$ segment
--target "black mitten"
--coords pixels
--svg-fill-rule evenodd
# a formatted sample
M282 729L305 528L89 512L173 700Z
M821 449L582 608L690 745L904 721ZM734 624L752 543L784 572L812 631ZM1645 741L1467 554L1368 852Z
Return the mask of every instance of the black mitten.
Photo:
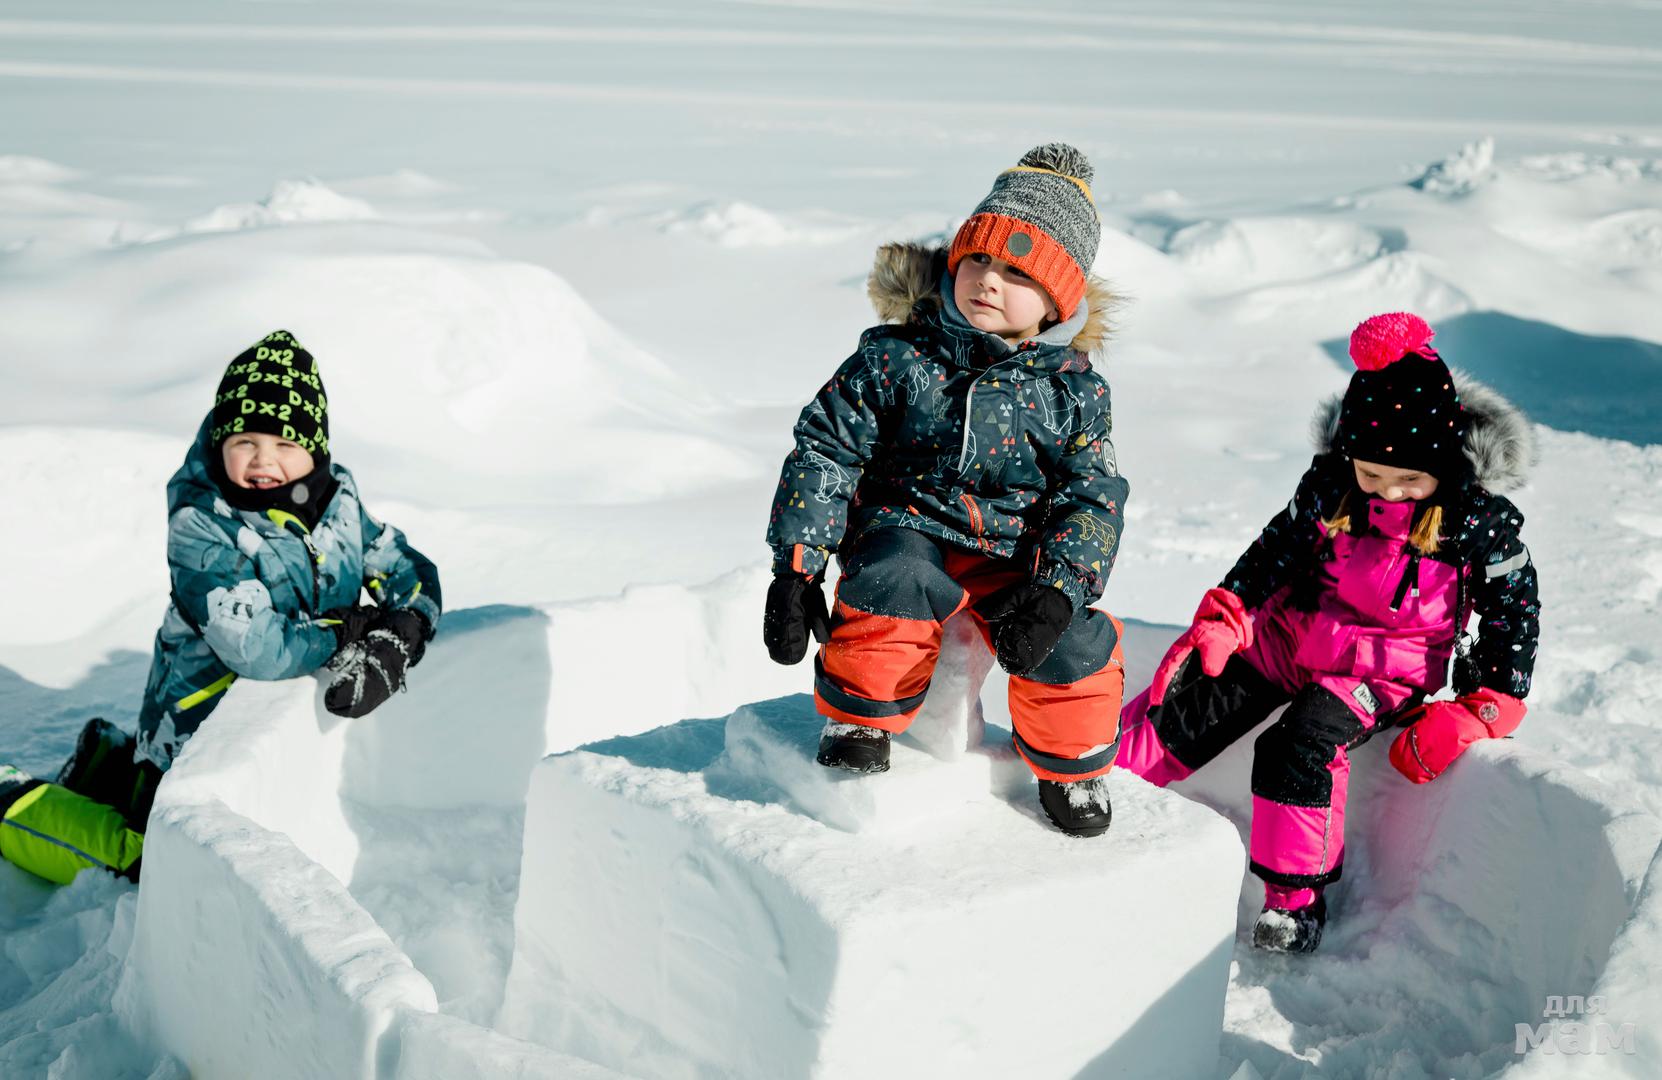
M361 604L348 607L337 608L323 613L322 619L332 621L337 640L337 653L348 646L363 640L381 614L381 609L375 606Z
M830 639L830 618L821 586L822 578L818 576L810 578L794 573L777 574L768 591L764 616L763 637L770 656L775 662L785 665L797 664L806 655L809 633L822 644Z
M1048 658L1074 617L1072 603L1062 591L1052 586L1030 582L1022 582L997 592L977 605L976 611L991 624L993 641L998 662L1009 674L1021 676L1031 673Z
M410 652L397 634L382 626L369 631L362 641L337 654L334 680L325 693L325 707L336 715L355 718L368 714L402 689L405 683L405 673L410 662Z
M432 638L431 626L425 616L411 608L378 609L379 613L373 628L383 628L397 636L404 645L408 656L407 667L413 667L418 664L424 655L426 642Z

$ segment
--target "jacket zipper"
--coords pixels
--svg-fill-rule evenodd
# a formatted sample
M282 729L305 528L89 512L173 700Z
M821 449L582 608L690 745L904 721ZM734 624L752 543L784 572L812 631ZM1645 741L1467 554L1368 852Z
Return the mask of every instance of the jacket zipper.
M972 381L966 393L966 401L963 437L961 443L960 459L958 465L959 472L962 476L967 465L967 458L971 433L973 397L976 388L985 373Z
M1400 610L1405 600L1410 594L1415 598L1419 598L1418 577L1420 554L1416 548L1410 551L1406 568L1398 585L1390 610L1396 612Z
M324 558L315 546L308 530L296 518L284 522L282 527L286 530L294 531L301 539L310 557L309 560L313 592L311 607L314 614L318 612L321 591L318 567Z
M959 474L963 476L967 467L973 419L973 401L974 393L980 382L1002 365L994 365L972 380L966 395L963 431L958 466ZM969 495L961 492L958 499L966 506L978 545L984 550L991 550L991 543L984 537L984 524L979 507Z
M979 546L986 549L989 545L984 536L984 528L982 516L979 507L973 498L966 493L961 493L958 498L966 507L969 514L970 524Z
M1000 367L1009 365L1010 361L1006 360L996 365L990 366L972 381L966 393L963 437L961 443L960 457L958 465L959 473L963 473L968 464L969 444L971 433L973 397L975 390L981 381Z

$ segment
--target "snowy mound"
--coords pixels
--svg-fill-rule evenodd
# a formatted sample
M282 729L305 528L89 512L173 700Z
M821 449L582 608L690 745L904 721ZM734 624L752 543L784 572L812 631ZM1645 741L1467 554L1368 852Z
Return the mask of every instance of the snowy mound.
M318 358L331 401L331 429L339 459L376 478L375 489L427 500L437 491L464 491L475 497L522 498L527 477L557 486L566 500L624 502L692 491L756 472L751 462L726 446L707 393L625 338L560 278L543 267L497 259L475 244L387 226L339 224L322 229L213 233L142 246L42 272L0 297L0 348L31 359L9 386L14 404L49 401L60 422L118 426L139 415L157 430L192 432L210 403L220 370L237 352L277 326L291 330ZM627 457L639 467L599 474L587 454Z
M1179 229L1168 239L1165 250L1206 287L1233 291L1266 282L1306 279L1349 269L1401 248L1401 237L1390 237L1351 221L1305 217L1265 218L1202 222Z
M663 217L660 227L669 234L684 233L698 236L726 248L777 247L792 245L816 246L834 244L850 239L865 227L863 223L830 214L806 212L792 215L781 215L742 201L702 203Z
M1431 165L1411 183L1412 187L1430 194L1447 197L1469 194L1494 177L1495 139L1487 137L1468 144L1452 155Z
M1319 952L1296 963L1241 948L1230 994L1280 1000L1317 993L1323 1007L1306 1015L1268 1018L1247 1037L1226 1033L1226 1054L1243 1058L1265 1076L1298 1076L1302 1065L1319 1060L1323 1075L1389 1075L1413 1062L1427 1074L1488 1076L1521 1064L1517 1026L1586 1021L1590 1048L1596 1023L1619 1025L1655 1015L1662 1002L1651 992L1610 995L1608 1015L1581 1014L1607 968L1641 945L1618 946L1619 934L1662 945L1655 921L1662 896L1635 903L1662 834L1662 822L1581 773L1499 741L1475 746L1444 776L1424 788L1407 783L1387 764L1384 746L1365 745L1352 753L1347 854L1342 883L1330 890L1330 923ZM1252 736L1175 788L1223 811L1248 834ZM1243 885L1239 915L1248 926L1262 901L1262 885L1249 876ZM1573 997L1578 1004L1572 1012L1543 1014L1543 1005Z
M368 221L381 217L368 202L340 194L314 179L280 180L269 196L257 203L221 206L200 217L190 220L184 227L186 232L218 232L287 224Z
M50 250L59 245L105 247L134 213L133 207L122 200L77 189L78 183L87 177L84 172L41 158L12 154L0 154L0 256L10 256L38 245Z
M15 154L0 154L0 184L32 183L37 184L50 184L72 181L84 175L81 171L41 158Z

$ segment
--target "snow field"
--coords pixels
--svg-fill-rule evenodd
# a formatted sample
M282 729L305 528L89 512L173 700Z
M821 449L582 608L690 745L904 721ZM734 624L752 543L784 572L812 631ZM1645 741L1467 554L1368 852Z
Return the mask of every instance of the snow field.
M124 966L131 945L137 896L131 886L106 875L83 874L70 886L60 888L0 862L0 912L4 913L4 933L0 935L0 994L29 1005L0 1012L0 1043L6 1048L2 1060L8 1076L95 1076L118 1080L182 1080L183 1074L168 1071L172 1062L140 1066L151 1060L127 1034L109 1007L110 996Z
M119 256L90 269L29 250L7 262L0 315L25 324L25 312L54 315L73 330L43 339L24 327L15 342L37 358L18 378L18 393L73 400L72 424L145 403L144 418L158 430L177 431L203 412L200 378L232 341L255 342L281 318L318 357L363 358L324 369L333 414L378 422L345 424L346 432L364 431L369 446L396 447L403 466L387 478L396 490L418 473L428 491L463 476L494 479L497 492L554 469L571 496L585 501L631 502L664 494L665 472L640 470L634 483L599 477L571 457L571 440L579 431L602 432L645 456L670 455L700 479L729 479L748 470L713 437L708 396L619 334L559 278L544 268L502 260L477 243L392 225L338 220L301 202L273 221L243 221L204 233L189 229L122 245ZM81 288L97 288L108 305L125 313L119 324L73 318ZM343 197L311 182L312 202ZM99 361L114 356L126 361L111 371ZM273 203L294 185L280 185ZM65 276L82 283L66 290Z
M1609 963L1590 993L1607 1001L1620 1003L1616 1009L1580 1018L1583 1023L1603 1023L1619 1034L1625 1025L1631 1025L1634 1052L1607 1062L1608 1076L1643 1080L1652 1074L1654 1061L1662 1059L1662 993L1657 989L1654 966L1662 940L1662 850L1658 851L1648 870L1632 914L1612 945ZM1573 1054L1534 1053L1514 1070L1516 1079L1576 1076L1584 1073L1584 1060ZM1599 1037L1596 1026L1592 1037Z
M1286 497L1308 457L1304 416L1348 375L1339 345L1357 319L1394 306L1430 316L1446 354L1522 404L1542 425L1543 467L1518 500L1543 581L1544 635L1529 719L1507 748L1482 748L1440 783L1403 794L1378 744L1358 749L1351 857L1323 954L1292 963L1236 950L1216 1076L1291 1080L1314 1076L1653 1076L1662 1057L1662 907L1648 828L1617 827L1619 796L1662 814L1658 599L1662 596L1662 305L1655 49L1657 13L1641 4L1519 4L1268 6L1247 19L1192 4L1153 13L1028 4L1025 33L987 37L977 4L691 5L652 13L424 2L414 7L223 6L170 0L143 26L108 0L70 17L46 0L16 0L0 48L0 78L30 103L0 118L0 452L5 621L0 627L0 748L35 771L55 767L88 714L131 723L164 594L160 491L232 350L283 324L317 351L336 399L335 439L378 515L399 524L442 568L453 609L610 595L624 582L694 583L760 560L759 523L794 413L871 319L860 289L874 242L944 234L1012 156L1039 139L1068 138L1092 156L1106 225L1098 267L1131 297L1108 361L1121 462L1134 484L1129 537L1106 602L1117 615L1176 624ZM690 747L722 753L721 722L676 724L806 688L806 672L755 663L755 604L682 651L683 617L727 618L695 590L668 588L627 608L588 603L612 650L554 609L526 681L572 695L531 759L497 757L513 794L460 774L430 784L453 804L419 802L436 768L415 749L374 777L362 765L405 744L322 727L309 691L270 721L316 751L271 791L241 766L191 795L244 819L199 827L294 829L295 881L344 887L320 912L356 903L429 984L441 1013L397 1006L381 1030L380 1075L534 1075L550 1051L490 1031L513 957L523 791L536 753L666 724L653 748L630 744L638 766L684 771ZM185 1067L131 1047L107 1004L137 923L134 890L90 876L52 893L0 864L0 1075L178 1080ZM1541 998L1597 993L1638 1033L1633 1057L1511 1053L1513 1025L1541 1021ZM299 953L301 919L263 867L225 893L302 987L340 952ZM410 726L493 738L500 691L506 741L530 753L537 694L508 675ZM1004 80L998 102L959 99L960 75L1066 38L1042 81ZM1240 826L1247 787L1246 745L1190 785ZM1363 819L1402 801L1406 827L1470 834L1421 858ZM819 799L866 828L908 807L874 788L869 799ZM362 1061L373 1025L356 1005L339 1061ZM482 768L485 748L431 738L425 748ZM222 912L217 931L245 956L238 917ZM1589 773L1608 786L1583 790L1545 762ZM1256 912L1256 884L1243 877L1237 926ZM990 724L1002 709L995 671L982 695ZM693 678L694 705L658 685ZM1171 637L1144 622L1129 644ZM1635 913L1619 923L1618 878Z

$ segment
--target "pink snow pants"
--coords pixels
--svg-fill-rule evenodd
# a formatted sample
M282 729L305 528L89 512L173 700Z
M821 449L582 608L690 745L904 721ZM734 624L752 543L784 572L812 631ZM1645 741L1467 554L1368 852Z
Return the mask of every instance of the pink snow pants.
M1251 870L1281 897L1297 897L1292 906L1315 899L1311 891L1339 878L1342 867L1350 750L1375 733L1377 720L1386 718L1417 698L1423 691L1395 681L1310 670L1296 660L1302 639L1316 618L1273 601L1254 613L1254 645L1233 657L1218 678L1204 677L1196 664L1168 691L1164 704L1151 708L1146 689L1123 712L1121 740L1115 764L1162 786L1190 775L1284 704L1288 710L1255 741L1253 773L1253 804L1250 841Z

